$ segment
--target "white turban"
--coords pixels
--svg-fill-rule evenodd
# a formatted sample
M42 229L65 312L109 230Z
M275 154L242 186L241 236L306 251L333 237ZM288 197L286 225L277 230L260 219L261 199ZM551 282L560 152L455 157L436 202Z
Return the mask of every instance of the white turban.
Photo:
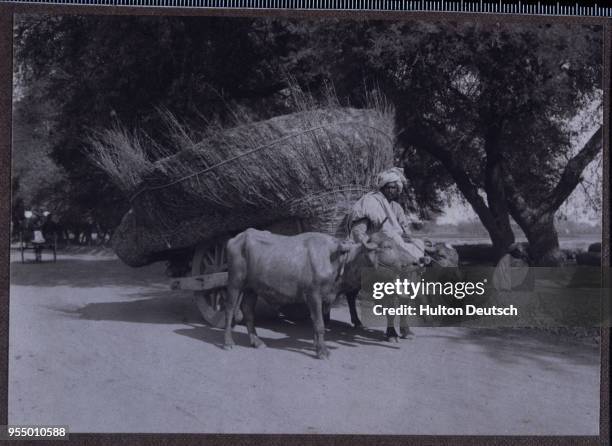
M404 174L403 168L394 167L389 169L378 174L377 179L377 188L382 189L386 185L390 183L396 183L401 191L403 187L407 185L407 180Z

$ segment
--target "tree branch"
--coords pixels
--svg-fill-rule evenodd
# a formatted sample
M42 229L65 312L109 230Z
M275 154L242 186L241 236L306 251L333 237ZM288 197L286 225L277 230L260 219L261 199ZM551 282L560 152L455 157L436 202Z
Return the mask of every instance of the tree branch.
M602 137L603 131L601 125L598 130L594 133L581 150L572 158L568 161L559 181L551 193L550 198L545 205L548 211L554 211L558 209L569 196L580 182L582 173L587 166L602 149L603 139Z
M502 158L502 154L499 145L499 139L501 131L501 125L490 124L485 132L485 136L484 147L486 155L486 165L484 175L484 188L487 195L487 201L492 212L498 219L498 224L509 228L508 210L506 204L505 187L503 179Z
M494 219L485 201L478 192L478 188L474 185L466 171L458 165L450 151L444 149L445 144L432 137L425 134L425 132L416 130L418 126L412 126L412 129L405 132L403 138L406 143L422 149L438 160L446 169L454 180L457 186L466 199L468 201L487 229L494 228ZM468 146L461 149L469 152ZM458 144L462 144L461 140Z
M520 190L514 178L508 169L504 166L504 189L506 197L506 202L511 215L521 228L525 228L531 224L537 216L524 198L520 195Z

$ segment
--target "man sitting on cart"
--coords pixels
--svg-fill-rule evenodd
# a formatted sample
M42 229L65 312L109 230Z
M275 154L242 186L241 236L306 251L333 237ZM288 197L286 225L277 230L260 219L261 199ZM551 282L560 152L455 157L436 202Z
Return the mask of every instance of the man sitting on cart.
M380 173L377 177L377 190L366 194L357 201L353 206L350 217L351 237L355 242L366 242L370 234L381 231L398 241L414 259L414 264L418 265L421 260L427 258L423 241L410 237L410 222L401 206L397 201L402 191L407 185L407 181L401 168L394 167ZM398 336L394 326L394 316L388 316L386 336L388 340L397 341ZM412 334L411 330L401 320L400 325L400 334L403 339Z

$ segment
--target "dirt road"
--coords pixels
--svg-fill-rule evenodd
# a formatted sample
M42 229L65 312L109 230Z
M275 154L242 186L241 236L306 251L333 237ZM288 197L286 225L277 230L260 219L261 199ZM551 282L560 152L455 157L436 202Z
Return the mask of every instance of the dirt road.
M343 305L332 311L333 325L327 336L332 353L329 361L315 360L309 323L293 324L286 321L265 322L259 333L269 347L259 351L248 347L244 326L237 327L237 347L230 351L221 350L222 332L203 325L189 294L168 290L162 265L130 270L110 255L62 255L56 264L12 264L10 319L9 424L66 424L74 432L206 432L416 434L597 435L599 415L599 351L597 346L501 330L437 329L416 328L414 338L394 345L384 342L381 329L355 333L348 324L348 311Z

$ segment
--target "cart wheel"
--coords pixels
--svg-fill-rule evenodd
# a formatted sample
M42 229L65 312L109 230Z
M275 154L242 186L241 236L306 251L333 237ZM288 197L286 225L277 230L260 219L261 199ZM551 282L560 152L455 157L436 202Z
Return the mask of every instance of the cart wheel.
M226 240L216 242L197 246L195 252L192 263L192 276L227 271ZM194 292L196 304L206 322L214 327L220 328L224 328L225 324L225 300L227 293L226 288L218 288L211 290ZM234 319L237 323L242 320L242 312L238 309Z

